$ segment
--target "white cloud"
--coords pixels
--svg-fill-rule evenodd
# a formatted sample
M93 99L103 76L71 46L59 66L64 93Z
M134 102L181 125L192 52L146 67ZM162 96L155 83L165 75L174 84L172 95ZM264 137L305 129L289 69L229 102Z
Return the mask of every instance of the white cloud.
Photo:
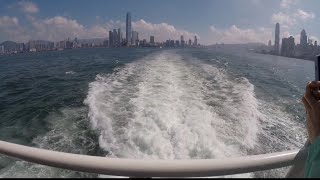
M18 19L16 17L2 16L4 17L0 17L0 27L5 27L10 26L8 27L12 26L13 26L13 27L18 25L19 23Z
M154 24L141 19L141 20L134 22L133 23L133 28L134 30L139 32L139 38L149 39L150 36L155 36L155 40L158 41L164 41L168 39L172 39L179 40L181 35L183 35L185 40L190 39L194 39L194 36L197 36L199 40L200 39L199 35L195 34L197 33L192 33L188 31L175 28L174 26L166 23Z
M225 43L229 44L234 43L253 43L257 42L266 43L269 41L272 36L272 29L261 27L262 28L250 29L242 29L236 26L237 25L232 25L232 26L226 29L218 29L214 26L210 26L210 32L211 30L210 39L211 43Z
M29 37L26 32L24 28L22 28L19 24L19 19L15 17L3 16L1 17L0 18L0 37L4 40L24 41L26 41Z
M292 13L287 13L281 12L273 14L271 18L272 23L274 24L278 22L284 28L288 29L294 25L295 25L302 21L304 22L315 18L315 14L312 12L307 12L301 9L298 9L296 12Z
M298 9L298 10L294 15L295 17L300 19L304 21L308 20L313 19L315 18L315 14L312 12L309 13L300 9Z
M297 4L298 2L298 0L281 0L280 7L288 9L289 8L293 5Z
M295 17L292 16L294 15L291 15L281 12L277 13L272 15L272 21L275 25L275 23L280 23L280 25L284 27L288 27L293 25L296 24L297 21Z
M57 41L65 39L70 37L71 38L77 37L82 38L88 38L89 36L93 38L106 37L107 33L107 31L103 29L104 28L98 26L94 26L90 28L87 28L82 25L75 20L60 16L55 16L55 17L42 20L39 20L33 17L29 17L29 20L33 26L33 31L34 31L32 35L33 39L40 39L53 41Z
M36 4L35 4L31 2L25 1L21 1L17 3L17 4L22 11L26 13L35 13L39 12L39 9Z

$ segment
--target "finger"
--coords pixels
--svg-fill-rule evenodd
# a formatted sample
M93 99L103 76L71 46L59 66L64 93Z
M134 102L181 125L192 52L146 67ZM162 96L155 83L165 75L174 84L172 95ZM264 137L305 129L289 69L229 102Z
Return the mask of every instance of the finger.
M307 91L304 96L306 100L311 107L314 107L317 103L318 102L316 98L314 96L311 91Z
M311 81L313 82L309 82L307 86L309 86L309 88L316 89L314 88L319 88L320 86L320 81Z
M304 103L305 109L309 112L311 109L311 107L304 96L302 98L303 105Z

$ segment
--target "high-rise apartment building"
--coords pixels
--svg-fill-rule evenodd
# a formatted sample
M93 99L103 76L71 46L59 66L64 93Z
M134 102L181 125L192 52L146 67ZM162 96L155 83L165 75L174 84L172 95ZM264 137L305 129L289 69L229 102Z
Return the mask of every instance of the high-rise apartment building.
M109 47L112 47L113 45L113 32L111 31L109 31Z
M300 44L302 48L307 48L308 44L308 40L307 35L305 30L303 29L300 36Z
M127 45L130 45L132 40L131 34L132 36L132 29L131 18L131 14L129 11L126 16L126 41Z
M185 45L184 37L181 35L180 39L180 43L181 47L184 47Z
M150 44L155 44L154 37L155 36L150 36Z
M275 33L275 42L274 49L275 47L274 51L275 49L275 54L279 54L280 46L280 24L278 23L276 24Z
M134 31L132 31L132 44L136 45L136 47L139 43L139 39L138 32Z

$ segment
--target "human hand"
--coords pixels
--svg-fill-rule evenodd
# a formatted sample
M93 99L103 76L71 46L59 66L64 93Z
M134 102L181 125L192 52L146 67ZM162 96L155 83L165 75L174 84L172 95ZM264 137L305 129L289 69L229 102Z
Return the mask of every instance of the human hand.
M320 100L318 100L318 97L320 97L320 92L319 94L318 90L316 94L312 93L319 88L320 88L320 81L312 81L314 82L309 82L307 86L306 87L306 91L302 99L302 101L305 107L307 115L307 129L310 143L313 144L317 137L320 136Z

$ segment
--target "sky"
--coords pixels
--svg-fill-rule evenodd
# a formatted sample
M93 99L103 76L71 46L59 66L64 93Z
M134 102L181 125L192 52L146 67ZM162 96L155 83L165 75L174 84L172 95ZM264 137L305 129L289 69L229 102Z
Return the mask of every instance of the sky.
M179 39L182 34L187 41L197 35L199 44L208 45L218 43L242 43L259 42L267 44L270 39L274 44L274 34L275 24L279 21L281 30L281 37L295 36L295 43L299 43L301 29L305 29L309 38L315 40L319 40L320 36L320 11L316 9L320 6L320 0L160 0L53 0L0 0L0 42L8 40L19 42L26 42L31 39L37 39L55 41L63 40L69 37L72 39L76 37L80 39L91 38L107 38L109 29L120 28L125 38L125 24L126 12L131 12L132 16L132 26L134 30L139 32L139 39L145 39L149 40L149 35L154 35L157 42L161 42L167 39Z

